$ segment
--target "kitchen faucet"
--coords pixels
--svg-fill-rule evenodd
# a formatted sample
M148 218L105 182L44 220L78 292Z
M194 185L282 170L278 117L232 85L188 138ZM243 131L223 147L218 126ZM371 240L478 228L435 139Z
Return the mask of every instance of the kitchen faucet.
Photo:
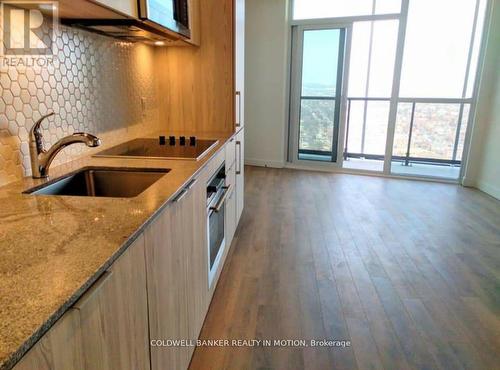
M102 144L101 143L100 139L93 135L86 133L75 133L59 140L51 147L47 150L44 149L42 140L43 138L40 127L43 121L47 118L54 115L54 111L41 117L30 130L29 139L29 144L32 173L33 178L44 178L48 177L49 167L55 156L64 148L72 144L79 143L84 143L89 147L96 147Z

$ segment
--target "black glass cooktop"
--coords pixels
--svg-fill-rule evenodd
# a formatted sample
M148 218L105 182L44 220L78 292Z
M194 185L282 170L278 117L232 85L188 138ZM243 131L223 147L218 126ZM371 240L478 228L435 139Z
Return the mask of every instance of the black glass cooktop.
M174 144L170 144L168 139L162 145L158 139L136 139L116 146L103 151L95 155L97 157L121 157L169 159L199 160L213 147L217 144L217 140L197 140L192 144L189 139L182 146L178 139Z

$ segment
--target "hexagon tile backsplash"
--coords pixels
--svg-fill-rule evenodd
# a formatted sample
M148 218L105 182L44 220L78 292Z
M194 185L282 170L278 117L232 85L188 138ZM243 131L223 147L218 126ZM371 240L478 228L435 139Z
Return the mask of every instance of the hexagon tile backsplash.
M60 26L56 39L57 51L53 68L9 67L0 71L0 186L25 176L31 174L29 154L28 133L33 124L42 115L53 110L57 114L45 121L43 125L45 144L47 148L59 139L74 132L87 132L98 135L106 146L127 137L154 131L159 129L158 88L154 73L154 47L141 44L125 43L81 30ZM65 149L57 156L54 164L64 163L88 152L88 148L83 145L74 145Z

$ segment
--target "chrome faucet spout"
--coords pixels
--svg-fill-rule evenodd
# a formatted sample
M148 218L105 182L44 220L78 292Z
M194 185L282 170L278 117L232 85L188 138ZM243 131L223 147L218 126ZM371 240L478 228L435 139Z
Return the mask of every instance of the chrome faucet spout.
M30 154L33 178L44 178L48 177L49 169L50 165L55 157L63 148L76 143L83 143L90 147L96 147L101 145L101 142L99 138L93 135L86 133L75 133L59 140L53 146L47 150L44 149L43 144L43 137L40 128L41 124L45 118L51 117L54 113L51 113L38 120L30 131Z

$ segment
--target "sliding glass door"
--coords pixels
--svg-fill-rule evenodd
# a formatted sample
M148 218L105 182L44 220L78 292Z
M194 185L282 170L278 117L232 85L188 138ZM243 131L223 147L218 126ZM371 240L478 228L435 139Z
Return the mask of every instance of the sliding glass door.
M373 171L390 175L417 176L459 180L467 152L468 134L476 102L477 78L483 30L489 0L292 0L292 44L289 161L314 167L330 165L356 171Z
M347 29L340 27L297 27L294 31L294 54L292 90L292 144L290 148L290 155L293 161L302 161L337 162L339 130L341 116L344 57Z

